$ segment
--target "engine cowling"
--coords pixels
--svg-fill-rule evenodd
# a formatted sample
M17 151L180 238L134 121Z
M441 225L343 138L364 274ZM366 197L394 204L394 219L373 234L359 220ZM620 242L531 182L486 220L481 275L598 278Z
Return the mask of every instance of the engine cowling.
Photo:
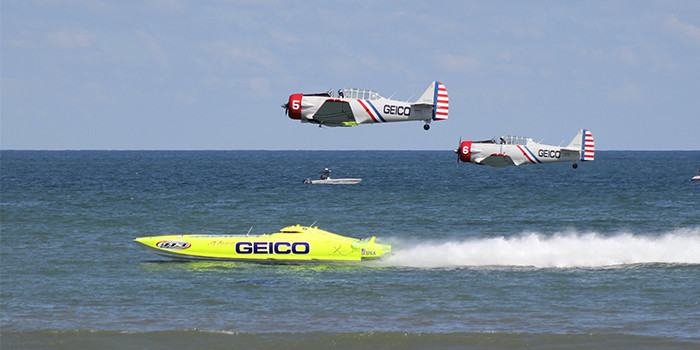
M299 93L290 95L289 100L287 105L288 111L288 115L290 119L301 120L301 106L302 102L303 94Z
M462 162L470 162L471 154L472 141L465 141L460 144L459 151L459 157Z

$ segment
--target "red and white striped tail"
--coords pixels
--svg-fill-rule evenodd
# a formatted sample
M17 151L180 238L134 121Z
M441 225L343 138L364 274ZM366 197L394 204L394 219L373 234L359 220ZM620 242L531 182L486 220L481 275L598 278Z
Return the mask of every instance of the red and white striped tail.
M435 82L436 86L435 91L435 99L434 97L435 108L433 118L433 120L444 120L448 119L449 101L448 94L446 89L444 85L440 82Z
M581 161L593 161L595 152L594 151L595 147L594 146L594 140L592 135L590 131L584 128L583 137L583 149Z

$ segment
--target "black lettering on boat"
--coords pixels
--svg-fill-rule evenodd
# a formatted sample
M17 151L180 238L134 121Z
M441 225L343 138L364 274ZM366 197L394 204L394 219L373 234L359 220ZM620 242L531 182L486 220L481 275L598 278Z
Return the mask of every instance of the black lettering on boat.
M173 250L180 250L189 248L191 246L189 242L184 241L174 240L170 240L166 241L161 241L156 244L157 247L162 249Z

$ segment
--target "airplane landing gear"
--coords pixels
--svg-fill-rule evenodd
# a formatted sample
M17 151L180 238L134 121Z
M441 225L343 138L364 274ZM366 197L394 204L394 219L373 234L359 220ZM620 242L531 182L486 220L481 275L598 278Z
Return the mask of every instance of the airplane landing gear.
M430 129L430 125L428 124L426 124L423 126L424 130L428 131Z

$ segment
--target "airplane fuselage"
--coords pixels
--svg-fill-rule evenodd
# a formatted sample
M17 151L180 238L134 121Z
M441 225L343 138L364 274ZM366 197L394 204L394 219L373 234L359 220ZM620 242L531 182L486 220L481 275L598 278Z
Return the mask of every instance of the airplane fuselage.
M432 117L432 108L426 108L412 107L411 103L402 101L392 100L383 97L374 100L364 99L355 99L335 97L305 96L301 94L295 94L290 97L289 117L304 122L323 124L330 126L342 126L343 121L338 125L332 121L333 117L343 114L348 108L353 116L357 125L362 124L417 120L430 121ZM325 108L321 108L326 102L330 102Z
M449 99L444 84L434 81L416 102L399 101L386 98L371 90L349 89L340 90L337 97L331 93L307 94L292 94L287 103L283 105L291 119L299 120L302 122L318 124L324 126L353 126L365 124L393 122L417 120L426 122L426 127L432 120L446 120L448 116Z
M590 131L583 129L574 138L568 146L564 147L537 143L530 138L509 136L504 138L496 138L486 141L462 141L457 151L460 161L469 163L499 167L514 165L535 164L558 162L592 161L594 157L594 147L593 138Z
M534 143L522 145L494 144L466 141L460 145L460 161L488 165L499 167L501 166L546 163L564 161L576 161L580 160L580 156L578 152L562 152L561 147Z

